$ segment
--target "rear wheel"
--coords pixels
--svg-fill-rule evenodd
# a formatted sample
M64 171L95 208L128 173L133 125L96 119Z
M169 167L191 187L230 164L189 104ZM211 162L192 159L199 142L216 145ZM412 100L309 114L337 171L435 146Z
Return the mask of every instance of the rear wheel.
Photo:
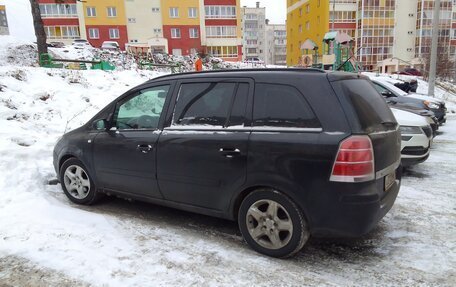
M310 234L304 217L301 211L288 197L277 191L269 190L258 190L248 195L241 204L238 216L238 223L242 234L246 242L255 250L261 253L269 256L282 258L291 256L300 250L308 240Z
M79 160L75 158L70 158L64 162L60 169L60 182L63 190L67 197L73 202L80 204L89 205L95 203L99 199L101 195L97 191L96 187L83 163Z

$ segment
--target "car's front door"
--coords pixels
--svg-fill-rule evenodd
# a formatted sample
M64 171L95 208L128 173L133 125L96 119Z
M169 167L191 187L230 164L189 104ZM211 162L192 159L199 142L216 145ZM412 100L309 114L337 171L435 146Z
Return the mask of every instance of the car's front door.
M120 100L117 104L111 120L112 129L98 133L94 140L94 164L98 183L102 189L143 196L161 198L161 194L158 188L156 177L156 145L160 134L159 125L166 98L171 88L171 84L163 84L138 90Z
M157 167L159 187L165 199L175 202L183 203L219 211L226 210L234 193L245 183L247 164L249 129L244 127L249 94L253 94L253 84L247 80L199 80L180 82L175 96L177 100L173 111L170 107L169 115L172 119L168 127L164 128L158 145Z

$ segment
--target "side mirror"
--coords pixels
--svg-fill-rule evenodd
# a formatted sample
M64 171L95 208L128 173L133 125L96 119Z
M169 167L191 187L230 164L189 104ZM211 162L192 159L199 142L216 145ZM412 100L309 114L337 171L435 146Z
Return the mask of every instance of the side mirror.
M388 91L384 91L380 94L382 94L382 96L387 97L392 97L393 96L392 92Z
M100 131L102 130L106 130L108 127L108 121L105 119L99 119L101 120L97 120L93 122L93 128Z

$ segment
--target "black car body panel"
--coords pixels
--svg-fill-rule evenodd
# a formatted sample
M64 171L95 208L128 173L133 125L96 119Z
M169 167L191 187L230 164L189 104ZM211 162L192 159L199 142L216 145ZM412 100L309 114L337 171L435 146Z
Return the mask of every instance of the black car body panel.
M64 160L70 157L77 157L84 163L100 191L125 197L143 200L194 212L236 220L239 203L252 190L266 187L281 191L294 201L303 210L313 235L332 235L357 236L370 231L392 206L400 187L400 136L397 123L387 105L365 77L347 73L328 73L315 70L284 69L243 70L179 74L160 77L145 83L125 93L91 119L86 125L63 136L54 149L54 164L57 174ZM354 135L368 136L372 144L375 161L374 179L363 182L335 182L330 179L341 142ZM125 128L125 125L140 126L139 119L124 119L120 117L122 107L137 94L166 87L166 97L161 114L147 119L153 122L154 128ZM226 92L220 100L230 107L226 112L213 110L223 116L209 119L221 125L207 124L209 118L193 116L192 106L208 93L221 90ZM305 115L283 120L297 111L294 104L283 109L270 103L282 98L288 100L295 99L306 111ZM389 187L385 187L385 176L396 173L396 178ZM199 121L206 124L185 124ZM277 114L284 114L283 118L277 118Z

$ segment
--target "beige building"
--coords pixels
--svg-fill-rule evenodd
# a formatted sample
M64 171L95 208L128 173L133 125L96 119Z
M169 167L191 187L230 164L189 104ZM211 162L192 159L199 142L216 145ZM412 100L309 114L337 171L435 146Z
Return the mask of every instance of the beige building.
M163 35L162 9L160 0L140 0L130 1L126 0L125 3L127 22L127 29L129 42L128 45L133 46L147 46L151 48L152 52L168 52L168 40Z
M287 53L286 49L287 43L286 24L267 24L266 27L266 47L265 64L278 65L286 65L286 58Z
M243 45L243 60L247 60L258 59L262 61L267 62L266 26L265 9L264 7L260 7L260 2L256 2L256 7L248 7L244 6L242 9L242 13Z

